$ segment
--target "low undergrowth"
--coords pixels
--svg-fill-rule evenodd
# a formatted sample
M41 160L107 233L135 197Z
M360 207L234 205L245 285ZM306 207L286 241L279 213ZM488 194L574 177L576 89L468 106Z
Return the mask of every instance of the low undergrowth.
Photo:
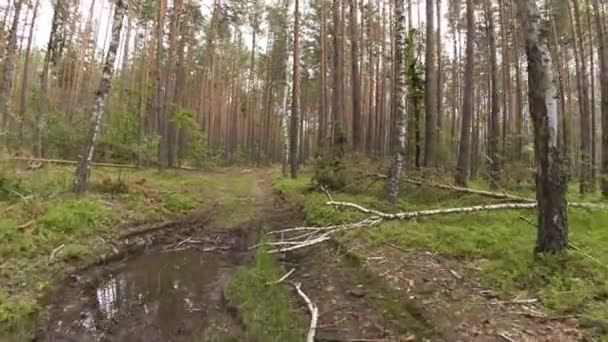
M237 182L227 181L235 171L225 170L202 173L169 170L159 174L156 170L123 170L100 168L93 168L88 194L78 198L69 192L74 172L74 167L45 166L38 170L26 170L16 166L0 164L0 341L26 341L33 334L37 315L40 310L39 303L44 294L71 270L98 255L111 250L111 243L120 227L127 227L129 222L156 220L182 215L202 207L238 203L246 214L233 213L232 220L222 227L228 228L232 222L249 219L254 211L252 202L243 199L252 197L252 177L240 175Z
M297 310L294 298L290 293L286 283L271 285L265 284L278 280L282 275L274 258L265 248L258 248L252 265L240 267L236 270L226 288L226 296L230 305L236 309L246 328L246 341L274 341L278 342L289 341L301 341L307 332L307 322L301 311Z
M370 245L375 246L391 243L403 249L416 250L428 250L444 256L460 260L465 273L480 279L485 286L496 291L507 299L517 295L538 298L549 313L555 315L582 315L581 323L598 336L608 334L608 258L608 229L608 211L570 209L568 213L570 233L570 241L577 249L570 249L567 256L549 256L538 258L532 254L536 237L535 210L511 210L448 215L404 221L388 221L375 228L351 233L341 237L345 243L354 238L363 239ZM370 180L364 190L356 193L336 192L331 194L336 201L347 201L387 212L408 211L446 207L457 207L498 202L486 197L457 193L426 186L403 185L396 204L392 205L383 200L382 191L383 182ZM326 205L328 198L324 193L313 189L305 172L298 180L276 177L273 190L287 200L302 206L309 224L319 225L356 220L366 215L349 209L337 210ZM599 200L598 195L588 195L586 200ZM569 194L569 198L580 199L579 195ZM571 187L573 193L578 189Z

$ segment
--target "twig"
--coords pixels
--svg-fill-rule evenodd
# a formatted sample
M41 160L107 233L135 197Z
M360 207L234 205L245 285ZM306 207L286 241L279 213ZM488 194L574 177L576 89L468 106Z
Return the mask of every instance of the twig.
M17 229L23 229L28 228L36 223L36 220L31 220L23 224L16 226Z
M568 246L580 254L588 258L604 268L608 269L608 265L607 265L603 263L599 260L587 253L577 246L572 243L569 243Z
M266 284L267 286L271 285L275 285L280 283L284 281L286 279L294 272L295 272L295 268L293 268L288 272L284 275L284 276L277 280L272 282L267 282Z
M492 301L489 303L494 304L528 304L537 303L538 301L538 299L533 299L535 298L531 299L516 299L508 301Z
M324 187L326 186L321 185L320 188L325 194L327 197L329 201L333 201L333 197L332 197L330 192ZM334 211L339 212L339 208L334 206Z
M512 342L516 342L516 340L515 340L509 336L506 332L497 332L497 335L507 341Z
M311 314L310 327L307 336L306 342L314 342L315 338L318 320L318 315L319 315L317 306L313 304L309 298L301 289L301 283L298 282L293 284L296 290L306 303Z
M62 244L61 245L53 250L50 256L49 260L52 261L57 253L59 253L65 246L66 245Z

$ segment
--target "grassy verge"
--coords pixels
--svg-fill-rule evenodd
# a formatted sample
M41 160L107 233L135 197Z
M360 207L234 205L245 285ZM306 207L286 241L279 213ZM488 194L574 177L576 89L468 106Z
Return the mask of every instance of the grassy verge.
M582 209L570 209L568 213L570 232L570 241L579 248L599 261L595 261L572 249L566 257L548 257L535 259L532 252L536 237L536 229L524 220L535 222L535 212L531 210L513 210L440 216L408 221L389 221L376 228L357 232L342 238L346 242L355 235L372 246L384 244L389 242L410 250L429 250L460 261L465 271L480 278L485 286L495 290L506 297L520 295L538 297L548 312L557 315L578 314L583 316L583 324L589 325L599 335L608 333L608 269L603 265L608 265L608 229L608 211L590 211ZM382 199L382 182L372 184L364 191L357 193L333 193L337 201L349 201L388 212L417 209L462 206L494 202L490 199L474 195L465 195L425 186L403 185L396 205L391 205ZM324 204L327 200L325 194L309 190L309 178L305 172L298 180L275 178L274 191L288 200L299 203L305 211L309 223L318 225L353 220L364 215L350 210L336 211ZM578 198L576 194L569 194L569 198ZM598 199L594 194L587 199Z
M235 170L224 170L205 173L166 171L161 174L154 170L120 170L94 167L91 177L90 190L84 197L76 197L69 192L74 169L69 167L46 166L40 170L28 171L10 165L0 165L0 342L5 335L9 341L26 340L33 333L40 298L72 269L85 263L93 257L111 250L110 244L118 230L119 224L143 220L158 220L185 214L197 208L218 204L223 208L237 202L245 214L233 213L230 221L217 225L229 228L231 223L249 219L254 212L252 200L252 177L240 175L235 182L230 181ZM225 215L231 210L221 209L218 216Z
M226 289L226 295L230 304L236 308L246 328L247 334L246 339L252 341L288 341L301 341L307 330L307 323L306 319L296 306L286 284L280 284L268 286L265 284L279 279L281 275L273 256L267 253L265 249L261 248L256 251L255 259L252 265L239 267L235 272Z

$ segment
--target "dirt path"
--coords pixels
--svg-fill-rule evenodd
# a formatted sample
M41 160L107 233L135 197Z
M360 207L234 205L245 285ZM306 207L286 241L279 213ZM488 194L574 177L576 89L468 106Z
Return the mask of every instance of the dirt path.
M253 202L255 219L232 229L214 229L214 212L221 213L223 208L213 208L190 217L161 225L144 233L131 234L117 245L119 253L108 259L102 259L71 276L55 293L48 308L47 323L38 335L37 341L78 341L87 342L110 341L155 342L205 340L206 332L215 329L236 340L245 340L246 329L228 308L223 297L224 288L234 268L250 261L251 253L248 247L254 244L261 229L279 229L302 224L302 215L272 194L269 171L253 171L251 197L238 200ZM294 253L279 255L283 270L296 269L290 280L300 282L303 289L320 310L317 341L566 341L581 341L583 337L572 321L543 319L533 303L514 304L497 302L475 282L461 278L456 265L428 253L408 253L386 246L381 248L368 246L358 241L347 250L334 242ZM304 314L308 315L308 309L294 291L293 297ZM352 249L365 250L366 258L353 257ZM221 175L227 181L243 175Z

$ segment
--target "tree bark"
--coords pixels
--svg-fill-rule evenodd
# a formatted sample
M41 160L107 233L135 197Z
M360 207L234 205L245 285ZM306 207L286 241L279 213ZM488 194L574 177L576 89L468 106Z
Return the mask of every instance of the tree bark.
M79 164L77 168L73 186L73 191L80 194L86 192L87 183L94 152L96 140L101 127L102 119L105 109L105 102L111 85L111 81L114 71L114 66L121 34L122 24L126 9L127 3L122 0L117 0L114 9L111 40L106 57L101 79L95 95L91 118L91 126Z
M494 187L500 178L500 164L498 151L499 125L499 108L497 70L496 43L494 19L491 0L485 0L486 10L490 58L491 95L491 105L490 122L488 134L489 141L488 150L488 155L490 159L490 163L489 174Z
M327 130L327 124L329 113L328 109L327 94L327 41L326 43L327 35L326 28L327 24L326 19L326 0L321 0L320 5L320 84L320 92L321 98L319 102L319 117L318 140L317 144L319 149L323 148L326 142Z
M25 53L21 88L19 112L18 133L18 142L21 150L23 146L25 120L27 93L29 85L30 67L31 52L34 35L34 30L37 18L39 4L39 0L37 0L33 6L33 12L29 30L27 45Z
M9 31L3 59L3 64L0 82L0 131L5 131L9 120L10 103L12 86L14 77L15 67L15 63L14 58L16 53L18 29L20 18L20 14L24 0L16 0L13 18Z
M548 32L542 29L541 16L535 0L521 0L521 18L526 38L526 48L528 63L528 87L530 111L533 122L536 162L537 167L536 178L536 189L538 205L538 232L535 253L555 253L565 251L568 245L567 206L565 195L567 185L565 176L562 170L561 155L558 148L558 123L556 98L551 55L549 48L549 41Z
M164 35L165 0L159 0L157 5L156 42L156 71L154 105L154 113L159 136L160 136L158 150L159 170L161 171L167 168L169 163L169 127L166 116L165 103L164 99L166 92L163 76L163 67L164 45L163 47Z
M463 104L460 140L460 144L457 168L455 178L456 185L461 186L466 186L470 159L471 122L473 114L473 97L474 93L473 78L475 20L474 13L474 4L473 0L466 0L467 32L466 55L466 59L464 75L464 89L462 105Z
M573 7L573 30L575 31L574 40L575 54L577 54L580 66L577 70L577 76L580 80L578 84L579 88L580 118L581 140L580 191L581 195L587 193L592 190L591 183L591 141L590 137L591 131L591 124L589 106L587 67L587 63L584 54L584 49L582 27L579 4L577 0L572 0L572 5L569 0L568 3Z
M595 14L595 24L598 36L598 49L600 72L601 104L602 136L601 155L602 153L601 164L601 190L604 197L608 197L608 44L605 29L602 20L602 11L598 0L593 0L593 6Z
M405 44L406 26L405 7L404 0L395 0L395 27L394 31L395 37L395 91L393 95L395 106L396 121L395 134L393 140L394 150L391 165L385 187L385 193L386 197L389 201L394 202L398 193L400 180L403 170L406 142L407 138L406 134L407 130L406 104L405 89L406 85Z
M291 116L290 145L290 177L296 179L298 174L299 157L300 115L300 51L299 12L299 0L295 0L294 17L293 46L293 82Z
M334 0L332 9L333 17L333 69L334 76L332 114L333 112L332 133L334 140L336 140L331 143L335 146L344 136L342 124L346 124L344 118L344 97L343 80L344 76L343 69L343 55L341 30L340 13L341 0Z
M435 51L434 12L433 0L426 0L426 43L425 66L425 144L423 166L428 167L434 166L435 141L435 137L437 126L436 122L437 114L436 83Z
M350 22L351 44L352 88L352 104L353 108L352 127L352 142L355 151L363 151L364 142L362 133L363 127L361 108L361 94L359 62L359 46L357 28L358 24L357 15L357 0L350 0Z

